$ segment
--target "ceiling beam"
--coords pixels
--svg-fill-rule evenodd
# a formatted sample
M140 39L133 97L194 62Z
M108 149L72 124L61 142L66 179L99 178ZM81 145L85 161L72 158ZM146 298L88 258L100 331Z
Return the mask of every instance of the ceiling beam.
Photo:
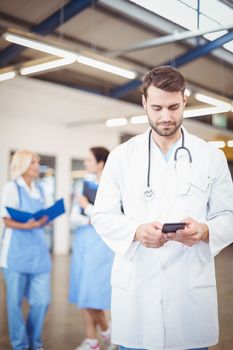
M110 96L115 98L119 98L125 95L129 92L137 89L141 84L141 80L135 79L137 80L133 80L128 83L125 84L117 88L110 91Z
M231 41L232 39L233 41L233 31L231 31L226 34L214 40L189 51L185 54L179 56L173 59L161 64L162 65L171 65L175 67L179 67L192 61L193 60L203 56L220 47L226 43ZM121 86L111 91L111 96L118 98L119 98L125 95L131 91L134 90L140 86L141 82L140 80L133 80L131 82Z
M68 4L63 7L64 15L62 23L61 22L60 13L60 9L43 21L35 26L31 28L31 32L44 35L47 35L51 33L62 24L69 20L76 15L85 9L93 4L93 0L71 0ZM10 61L15 58L23 52L27 48L14 44L12 44L0 53L0 66L4 66Z
M192 61L193 60L203 56L233 40L233 30L226 34L216 39L196 48L197 49L191 50L185 54L181 55L170 61L168 61L164 64L170 64L174 66L175 67L179 67Z

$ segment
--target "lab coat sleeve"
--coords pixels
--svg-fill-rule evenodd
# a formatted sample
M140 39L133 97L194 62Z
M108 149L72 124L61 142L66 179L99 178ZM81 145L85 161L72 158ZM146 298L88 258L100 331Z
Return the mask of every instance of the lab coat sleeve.
M209 244L205 244L203 241L199 246L199 251L201 256L203 260L207 261L217 255L223 248L227 246L233 242L233 186L231 177L227 163L226 159L222 151L219 151L219 157L217 167L216 176L212 185L210 197L208 205L207 222L206 222L209 228Z
M109 156L103 172L97 193L92 218L92 223L96 230L103 240L115 253L125 257L125 258L130 260L133 256L140 242L133 242L136 230L140 223L139 223L123 214L121 209L123 180L123 170L124 162L120 153L115 150Z

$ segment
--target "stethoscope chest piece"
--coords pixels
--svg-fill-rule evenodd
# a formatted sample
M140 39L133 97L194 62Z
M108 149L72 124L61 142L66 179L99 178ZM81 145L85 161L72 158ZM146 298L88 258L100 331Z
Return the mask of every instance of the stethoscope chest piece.
M148 186L144 192L144 197L146 201L149 201L153 199L154 198L154 194L153 190L149 187Z
M148 161L147 180L147 186L144 192L144 197L146 201L151 201L154 197L155 196L153 191L150 186L150 170L151 162L150 158L151 152L151 138L152 128L149 133L148 144ZM192 162L192 158L191 154L189 150L184 144L184 133L182 129L181 128L182 140L182 146L177 148L174 155L174 160L177 165L178 155L178 153L182 151L188 154L189 161L190 165Z

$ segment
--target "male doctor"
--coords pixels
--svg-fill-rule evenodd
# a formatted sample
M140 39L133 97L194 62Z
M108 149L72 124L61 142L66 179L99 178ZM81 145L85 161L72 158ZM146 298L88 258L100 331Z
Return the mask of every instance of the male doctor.
M150 129L116 148L110 155L100 182L92 223L104 241L116 254L112 272L112 342L120 345L120 349L182 350L187 349L204 349L218 342L218 319L214 256L233 241L233 186L226 160L224 154L196 136L190 134L182 127L184 110L187 99L184 93L186 84L183 76L173 67L163 66L150 70L144 78L142 87L143 93L142 102L148 117ZM185 222L185 227L174 232L164 233L162 229L163 223Z

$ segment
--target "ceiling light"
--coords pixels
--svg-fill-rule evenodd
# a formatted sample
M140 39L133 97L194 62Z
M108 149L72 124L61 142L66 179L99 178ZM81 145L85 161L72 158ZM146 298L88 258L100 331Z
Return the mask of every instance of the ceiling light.
M220 31L214 32L207 34L203 35L205 38L211 41L212 41L228 33L228 31L226 30L222 30Z
M184 94L185 96L189 97L191 94L191 90L187 88L186 87Z
M130 123L133 124L139 124L148 123L148 119L146 115L142 115L140 116L131 117L130 119Z
M197 93L195 94L195 98L199 101L215 106L226 106L230 107L230 103L225 102L225 101L208 96L203 94Z
M14 71L8 71L10 72L0 73L0 81L3 81L11 79L15 77L16 76L16 72Z
M231 39L231 41L223 45L224 48L233 53L233 42Z
M126 118L116 118L112 119L108 119L106 122L106 126L111 127L119 126L123 126L127 125L128 122Z
M66 58L74 58L74 60L77 56L76 54L67 50L62 49L49 44L44 43L40 41L34 39L30 39L21 35L9 33L7 32L3 34L3 38L7 41L10 42L30 48L43 52L53 55Z
M137 75L136 71L126 69L107 63L85 56L77 54L77 53L60 48L43 42L36 39L29 38L22 35L7 32L3 34L3 38L7 41L33 49L53 55L60 57L69 58L74 60L73 63L76 59L80 63L95 68L126 78L131 79L135 79ZM45 69L50 69L49 67Z
M227 112L231 109L230 108L229 106L218 106L216 107L196 108L187 108L184 112L184 118L196 117L214 114L217 113L222 113ZM148 120L146 115L141 115L143 116L139 116L131 117L130 122L132 124L141 124L148 123Z
M216 147L217 148L224 148L226 144L225 143L224 141L211 141L207 142L209 143Z
M233 147L233 140L228 140L227 143L228 148L229 147Z
M219 113L225 113L230 111L230 105L228 106L220 106L210 107L198 108L194 108L186 109L184 112L184 118L195 117L209 115Z
M85 56L79 55L77 57L77 61L82 64L83 64L105 71L130 79L132 79L136 78L137 74L135 71L133 71L121 68L120 67L96 60Z
M19 71L21 75L27 75L43 71L59 67L66 65L71 64L76 61L74 60L76 59L68 58L61 58L63 59L59 59L43 63L34 65L27 67L21 68Z

